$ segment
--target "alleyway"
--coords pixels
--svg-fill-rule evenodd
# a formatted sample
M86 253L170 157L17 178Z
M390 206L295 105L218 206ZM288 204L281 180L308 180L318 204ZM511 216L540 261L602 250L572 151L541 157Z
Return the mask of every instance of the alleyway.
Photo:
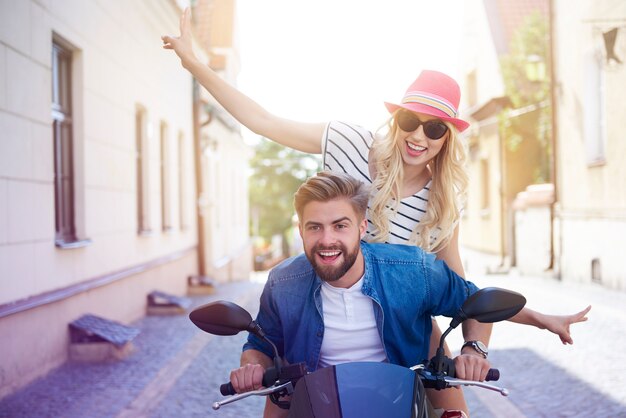
M490 361L503 372L499 384L511 392L509 399L485 390L471 389L465 391L475 418L514 417L626 417L626 365L623 360L626 349L626 294L611 291L596 285L576 285L543 278L522 278L512 275L472 276L468 276L480 286L499 286L519 291L526 295L529 307L543 312L558 313L574 312L592 303L589 322L577 325L573 328L574 346L562 346L558 338L547 332L507 322L495 326L490 348ZM68 364L11 396L0 401L0 418L37 417L93 418L104 417L256 417L261 415L264 400L250 398L215 411L211 409L212 402L221 398L217 387L227 380L230 369L238 364L240 348L245 336L227 337L212 337L197 330L184 315L174 317L147 317L134 324L143 331L136 340L136 352L123 362L95 365ZM254 312L262 285L258 282L241 282L218 287L217 295L193 298L195 306L217 299L233 300ZM455 330L448 339L451 347L460 347L460 331Z

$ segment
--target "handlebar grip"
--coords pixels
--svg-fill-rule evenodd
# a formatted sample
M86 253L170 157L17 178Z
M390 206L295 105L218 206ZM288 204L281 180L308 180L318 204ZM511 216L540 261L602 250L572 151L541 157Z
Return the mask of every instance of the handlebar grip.
M236 394L236 393L233 386L232 386L231 382L228 382L221 385L220 386L220 393L224 396L228 396Z
M489 369L485 380L488 381L498 381L500 377L500 373L498 369L491 368L493 369Z
M265 387L269 387L273 385L278 379L278 372L274 367L270 367L265 370L265 371L263 375L262 384Z
M274 367L269 367L264 373L262 383L263 387L270 387L275 383L278 378L278 373ZM220 392L223 396L227 396L234 395L237 393L234 389L231 382L228 382L220 385Z

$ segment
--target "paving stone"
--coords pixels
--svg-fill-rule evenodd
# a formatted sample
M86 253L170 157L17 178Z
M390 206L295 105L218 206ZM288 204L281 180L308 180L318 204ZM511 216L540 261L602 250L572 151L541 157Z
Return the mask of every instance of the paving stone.
M490 361L501 370L501 380L495 384L510 389L510 397L476 395L480 389L464 389L473 418L502 418L503 406L519 411L519 416L531 418L554 417L583 418L599 416L617 418L626 418L626 332L626 294L595 285L585 285L540 278L519 277L510 275L467 275L481 287L496 286L517 290L528 298L528 307L547 313L570 313L592 304L589 322L572 326L574 346L563 346L557 337L546 331L509 322L495 324L490 347ZM219 385L227 381L230 370L238 365L241 348L246 336L218 337L201 333L184 314L179 316L147 317L131 325L142 331L134 340L137 350L123 361L94 364L68 363L11 396L0 400L0 418L43 417L88 418L133 416L127 408L142 399L155 402L141 404L145 409L143 416L159 418L186 417L244 418L261 416L265 399L252 397L223 407L218 411L211 410L212 402L223 398L219 392ZM244 300L243 305L254 315L257 310L261 284L244 282L218 286L214 295L195 296L191 298L194 307L216 299ZM463 344L460 329L449 334L448 343L454 349ZM191 347L196 347L197 351L181 361L179 371L172 363ZM163 376L163 370L173 370L177 376ZM444 328L449 320L440 322Z

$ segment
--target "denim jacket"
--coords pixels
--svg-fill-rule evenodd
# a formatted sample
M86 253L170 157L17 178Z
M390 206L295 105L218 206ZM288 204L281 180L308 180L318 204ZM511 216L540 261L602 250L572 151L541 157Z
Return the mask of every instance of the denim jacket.
M371 243L360 242L366 270L361 292L373 300L374 312L378 330L389 362L410 367L428 358L429 339L432 329L431 316L442 315L451 317L456 313L468 296L479 290L476 286L457 275L441 260L415 246ZM320 292L322 281L316 274L304 254L283 262L271 271L260 299L260 308L256 320L278 349L279 355L290 363L306 362L309 371L317 370L324 331L322 299ZM251 333L243 349L255 349L273 357L272 348Z

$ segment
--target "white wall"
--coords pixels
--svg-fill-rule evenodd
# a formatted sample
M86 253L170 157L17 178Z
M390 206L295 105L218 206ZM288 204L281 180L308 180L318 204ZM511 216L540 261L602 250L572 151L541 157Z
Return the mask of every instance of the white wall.
M191 79L172 52L161 50L160 35L178 32L178 10L171 1L23 1L0 2L0 290L0 304L24 298L147 261L196 244L195 217L190 215L191 226L183 232L178 229L177 202L172 202L174 231L162 234L160 220L159 123L164 120L169 125L172 159L176 158L178 133L182 131L190 150L187 154L188 208L193 208L195 191L192 154ZM74 142L75 146L77 227L81 238L91 238L92 244L80 249L62 250L54 246L53 137L51 127L51 49L53 32L76 47L74 83ZM138 103L146 108L152 134L149 138L150 148L151 205L153 236L137 236L135 141L135 110ZM178 199L176 174L172 173L173 197Z
M125 323L144 315L147 293L156 289L179 295L186 293L186 277L198 273L193 146L191 76L183 70L173 52L162 50L160 35L177 32L180 9L170 0L125 1L121 0L33 0L5 1L0 2L0 314L0 359L0 398L65 362L69 340L67 324L88 312ZM89 238L92 244L77 249L61 249L55 246L54 158L51 107L51 60L53 33L73 46L73 123L76 223L78 238ZM152 235L138 235L135 114L138 104L146 109L148 121L147 155L151 194L146 204L150 205ZM168 125L171 200L166 204L172 214L172 230L165 233L161 228L160 125L162 121ZM53 303L42 303L15 313L13 308L41 298L43 294L76 285L120 271L125 272L112 283L69 296L65 294ZM178 141L179 133L186 139L182 164L188 227L182 231L179 221Z

